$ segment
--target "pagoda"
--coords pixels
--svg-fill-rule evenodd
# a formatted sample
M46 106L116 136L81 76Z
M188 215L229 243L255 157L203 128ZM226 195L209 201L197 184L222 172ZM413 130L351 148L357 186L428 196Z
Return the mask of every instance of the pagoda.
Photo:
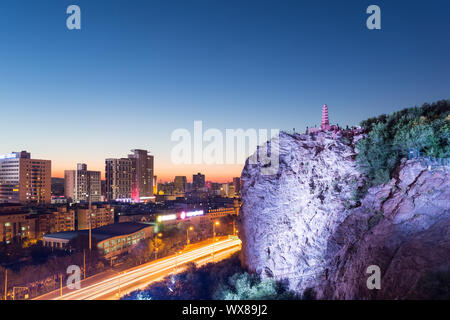
M326 104L324 104L322 110L322 114L321 129L325 131L332 129L329 123L328 108Z

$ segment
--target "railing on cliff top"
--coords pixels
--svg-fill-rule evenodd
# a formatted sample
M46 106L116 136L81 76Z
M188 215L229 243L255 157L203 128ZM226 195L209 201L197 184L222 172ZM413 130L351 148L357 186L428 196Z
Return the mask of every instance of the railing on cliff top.
M430 170L437 168L441 168L448 169L450 166L450 158L438 158L429 156L425 156L416 148L410 148L408 151L408 160L416 159L417 160L421 163L423 167L427 167L429 171Z

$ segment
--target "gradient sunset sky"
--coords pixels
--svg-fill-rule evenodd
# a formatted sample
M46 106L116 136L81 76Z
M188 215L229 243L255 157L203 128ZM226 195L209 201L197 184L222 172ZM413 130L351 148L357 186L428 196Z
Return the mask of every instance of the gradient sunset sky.
M241 128L302 130L319 123L322 104L328 104L331 123L354 125L368 117L450 97L450 1L365 1L349 0L343 1L185 0L181 1L163 0L106 0L52 0L1 0L0 5L0 106L1 110L0 153L27 150L36 158L52 160L52 176L63 177L63 169L74 169L79 161L87 163L89 169L103 171L105 157L126 157L132 148L148 149L155 157L155 172L159 180L172 180L175 175L187 175L189 180L198 171L205 173L207 180L227 181L241 173L242 165L219 165L175 166L170 159L170 150L176 143L170 141L170 134L177 128L193 129L194 120L202 120L204 128L232 129ZM82 30L69 31L66 27L66 8L72 4L80 5L82 15ZM382 30L371 31L366 28L366 9L371 3L381 6Z

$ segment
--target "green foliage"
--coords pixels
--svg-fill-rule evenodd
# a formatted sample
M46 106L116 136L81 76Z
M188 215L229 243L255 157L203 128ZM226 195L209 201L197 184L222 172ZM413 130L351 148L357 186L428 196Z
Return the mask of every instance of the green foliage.
M408 150L411 148L416 148L426 156L441 157L450 157L450 100L443 100L432 104L425 104L421 107L407 108L389 115L382 115L375 118L371 118L361 122L361 126L365 127L368 131L368 136L357 143L358 153L357 160L360 170L368 177L368 187L388 182L401 159L408 156Z
M215 294L214 298L221 300L271 300L290 299L294 298L294 295L288 291L278 282L273 279L262 280L256 275L245 272L235 274L228 279L228 283L221 286Z
M214 292L226 282L228 278L235 274L243 271L241 265L238 254L234 254L231 258L215 263L211 263L199 268L194 264L188 264L186 270L176 275L166 277L161 281L155 282L143 290L134 291L122 299L127 300L207 300L212 299Z
M215 263L211 263L198 268L192 263L188 265L185 271L179 274L166 277L164 280L152 284L144 290L135 291L124 297L123 300L200 300L223 299L241 300L248 299L286 299L295 298L295 296L284 288L280 283L273 280L264 281L260 280L258 276L249 274L242 268L238 252L228 259Z

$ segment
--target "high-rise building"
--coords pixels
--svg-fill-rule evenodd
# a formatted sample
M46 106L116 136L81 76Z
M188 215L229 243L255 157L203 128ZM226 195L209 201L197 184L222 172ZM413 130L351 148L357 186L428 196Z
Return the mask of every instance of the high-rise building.
M136 149L132 150L133 154L128 155L128 157L132 162L132 198L135 202L139 202L147 200L153 196L153 187L154 165L154 157L151 155L149 155L147 150Z
M31 154L25 151L21 151L5 155L0 155L0 203L51 203L51 160L45 160L31 159Z
M175 192L179 193L183 193L186 192L187 181L187 177L185 176L175 176L174 181Z
M71 198L73 202L89 201L89 196L91 196L91 202L97 202L101 201L101 175L100 171L87 171L87 164L77 164L77 170L65 170L65 195L67 198Z
M193 188L196 192L197 191L205 187L205 175L204 175L200 173L195 174L197 175L193 175Z
M105 170L106 192L106 200L112 200L127 199L131 198L132 188L132 160L127 158L123 158L119 159L105 159Z
M236 194L240 194L241 188L241 181L240 177L234 177L233 180L233 184L235 191Z

